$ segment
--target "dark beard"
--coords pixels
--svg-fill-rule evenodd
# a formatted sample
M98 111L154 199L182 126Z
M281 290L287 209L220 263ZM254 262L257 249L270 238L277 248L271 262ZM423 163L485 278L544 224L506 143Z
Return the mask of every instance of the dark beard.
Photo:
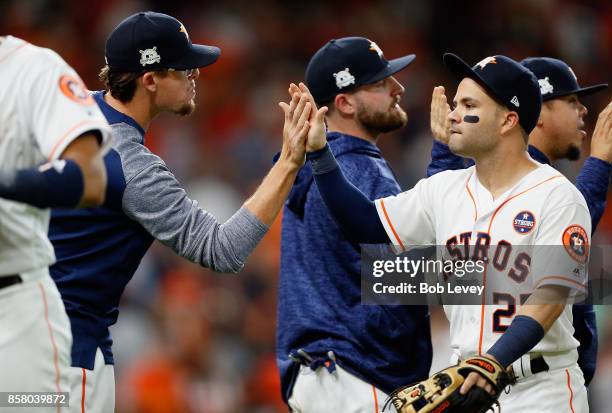
M407 123L407 114L402 110L399 111L392 109L385 112L380 111L372 113L367 111L360 107L357 113L357 118L364 127L367 130L374 135L390 132L404 127Z
M581 149L578 147L574 145L570 145L567 150L566 155L565 153L565 158L571 161L575 161L579 159L581 154Z
M185 104L176 110L174 113L180 116L185 116L190 115L194 112L196 107L195 103L191 102Z

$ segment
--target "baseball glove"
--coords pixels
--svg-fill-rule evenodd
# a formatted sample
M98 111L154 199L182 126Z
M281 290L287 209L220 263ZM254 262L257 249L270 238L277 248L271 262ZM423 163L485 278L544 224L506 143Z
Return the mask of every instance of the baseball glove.
M513 377L497 362L486 357L472 357L438 372L426 380L418 383L400 388L392 392L386 402L383 411L391 402L399 413L452 413L456 412L467 413L482 413L487 411L495 405L501 393L507 385L515 383ZM470 372L477 372L489 381L495 391L493 395L481 388L474 386L464 396L459 393L462 384Z

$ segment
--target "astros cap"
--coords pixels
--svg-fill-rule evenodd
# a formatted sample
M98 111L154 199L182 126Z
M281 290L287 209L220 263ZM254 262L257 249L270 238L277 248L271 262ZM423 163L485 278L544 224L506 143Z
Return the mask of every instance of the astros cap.
M163 69L185 70L199 68L212 64L217 60L220 54L220 49L216 47L196 44L192 43L183 24L173 17L163 14L149 11L133 14L121 22L110 34L106 42L105 53L106 62L111 70L130 72L136 72L153 71Z
M579 96L585 96L602 90L607 88L608 84L600 84L581 88L578 83L576 75L570 67L564 62L560 60L548 57L532 57L522 60L520 63L532 71L538 80L543 100L546 101L567 95L576 94Z
M305 76L306 84L310 90L317 104L323 104L332 100L337 94L347 92L364 85L371 84L390 76L403 69L415 59L415 54L405 56L388 61L384 56L382 51L375 42L363 37L347 37L338 39L332 39L314 54L307 67Z
M519 123L527 134L531 132L537 123L541 109L542 101L538 81L532 72L514 60L502 55L497 55L488 57L471 67L457 56L451 53L444 53L443 59L446 66L460 81L464 78L471 78L480 84L501 104L519 115Z

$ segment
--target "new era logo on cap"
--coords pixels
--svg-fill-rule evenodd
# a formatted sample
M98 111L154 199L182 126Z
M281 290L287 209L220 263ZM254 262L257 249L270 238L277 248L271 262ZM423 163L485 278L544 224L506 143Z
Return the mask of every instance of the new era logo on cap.
M492 98L496 99L499 103L518 114L520 124L526 133L530 133L535 126L539 117L542 101L539 84L533 73L515 61L503 55L490 56L471 67L456 55L447 52L443 57L445 64L449 69L460 81L466 77L474 80L484 87Z
M558 59L546 57L533 57L522 60L521 64L530 70L537 77L543 99L545 101L568 95L575 94L579 96L584 96L605 89L608 84L602 84L586 87L580 87L575 74L571 68L564 62Z
M406 67L416 56L410 55L387 61L381 49L375 42L363 37L347 37L331 40L314 54L309 63L306 70L306 83L318 104L328 104L337 94L347 92L361 86L373 83L392 75Z

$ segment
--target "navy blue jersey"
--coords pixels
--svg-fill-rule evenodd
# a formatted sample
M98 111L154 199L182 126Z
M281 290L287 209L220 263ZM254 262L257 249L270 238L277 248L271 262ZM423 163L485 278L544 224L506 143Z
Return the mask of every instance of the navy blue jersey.
M49 269L59 289L72 325L73 335L72 364L93 370L96 349L100 347L107 363L113 363L109 327L117 321L119 300L124 289L153 240L152 236L137 223L125 215L122 208L122 198L127 183L118 151L113 147L104 158L107 174L107 186L105 203L102 207L70 210L53 209L49 229L49 237L54 247L58 262ZM113 109L102 101L102 93L95 93L94 97L110 124L122 124L133 132L128 136L134 140L134 144L140 145L144 144L144 130L131 118ZM120 246L122 254L116 253Z
M144 130L131 118L113 108L104 101L103 92L95 92L94 97L113 130L112 148L104 157L108 180L105 203L102 207L70 210L53 210L49 230L49 238L54 246L57 262L49 270L59 289L71 322L73 338L72 366L93 369L96 349L101 348L107 364L113 364L109 327L117 321L120 296L155 238L190 261L223 272L237 272L244 264L245 259L268 229L253 214L243 207L224 224L219 224L214 217L199 207L198 203L188 198L184 190L162 160L144 146Z
M360 247L346 239L327 209L313 180L308 163L299 173L283 212L277 338L277 361L280 369L283 398L289 399L297 364L288 357L301 349L314 359L326 358L328 351L333 351L339 365L356 376L386 392L405 384L427 378L430 369L432 354L428 308L421 306L377 306L361 304ZM400 188L389 166L376 146L362 139L333 132L327 136L330 147L348 180L372 200L400 193Z

